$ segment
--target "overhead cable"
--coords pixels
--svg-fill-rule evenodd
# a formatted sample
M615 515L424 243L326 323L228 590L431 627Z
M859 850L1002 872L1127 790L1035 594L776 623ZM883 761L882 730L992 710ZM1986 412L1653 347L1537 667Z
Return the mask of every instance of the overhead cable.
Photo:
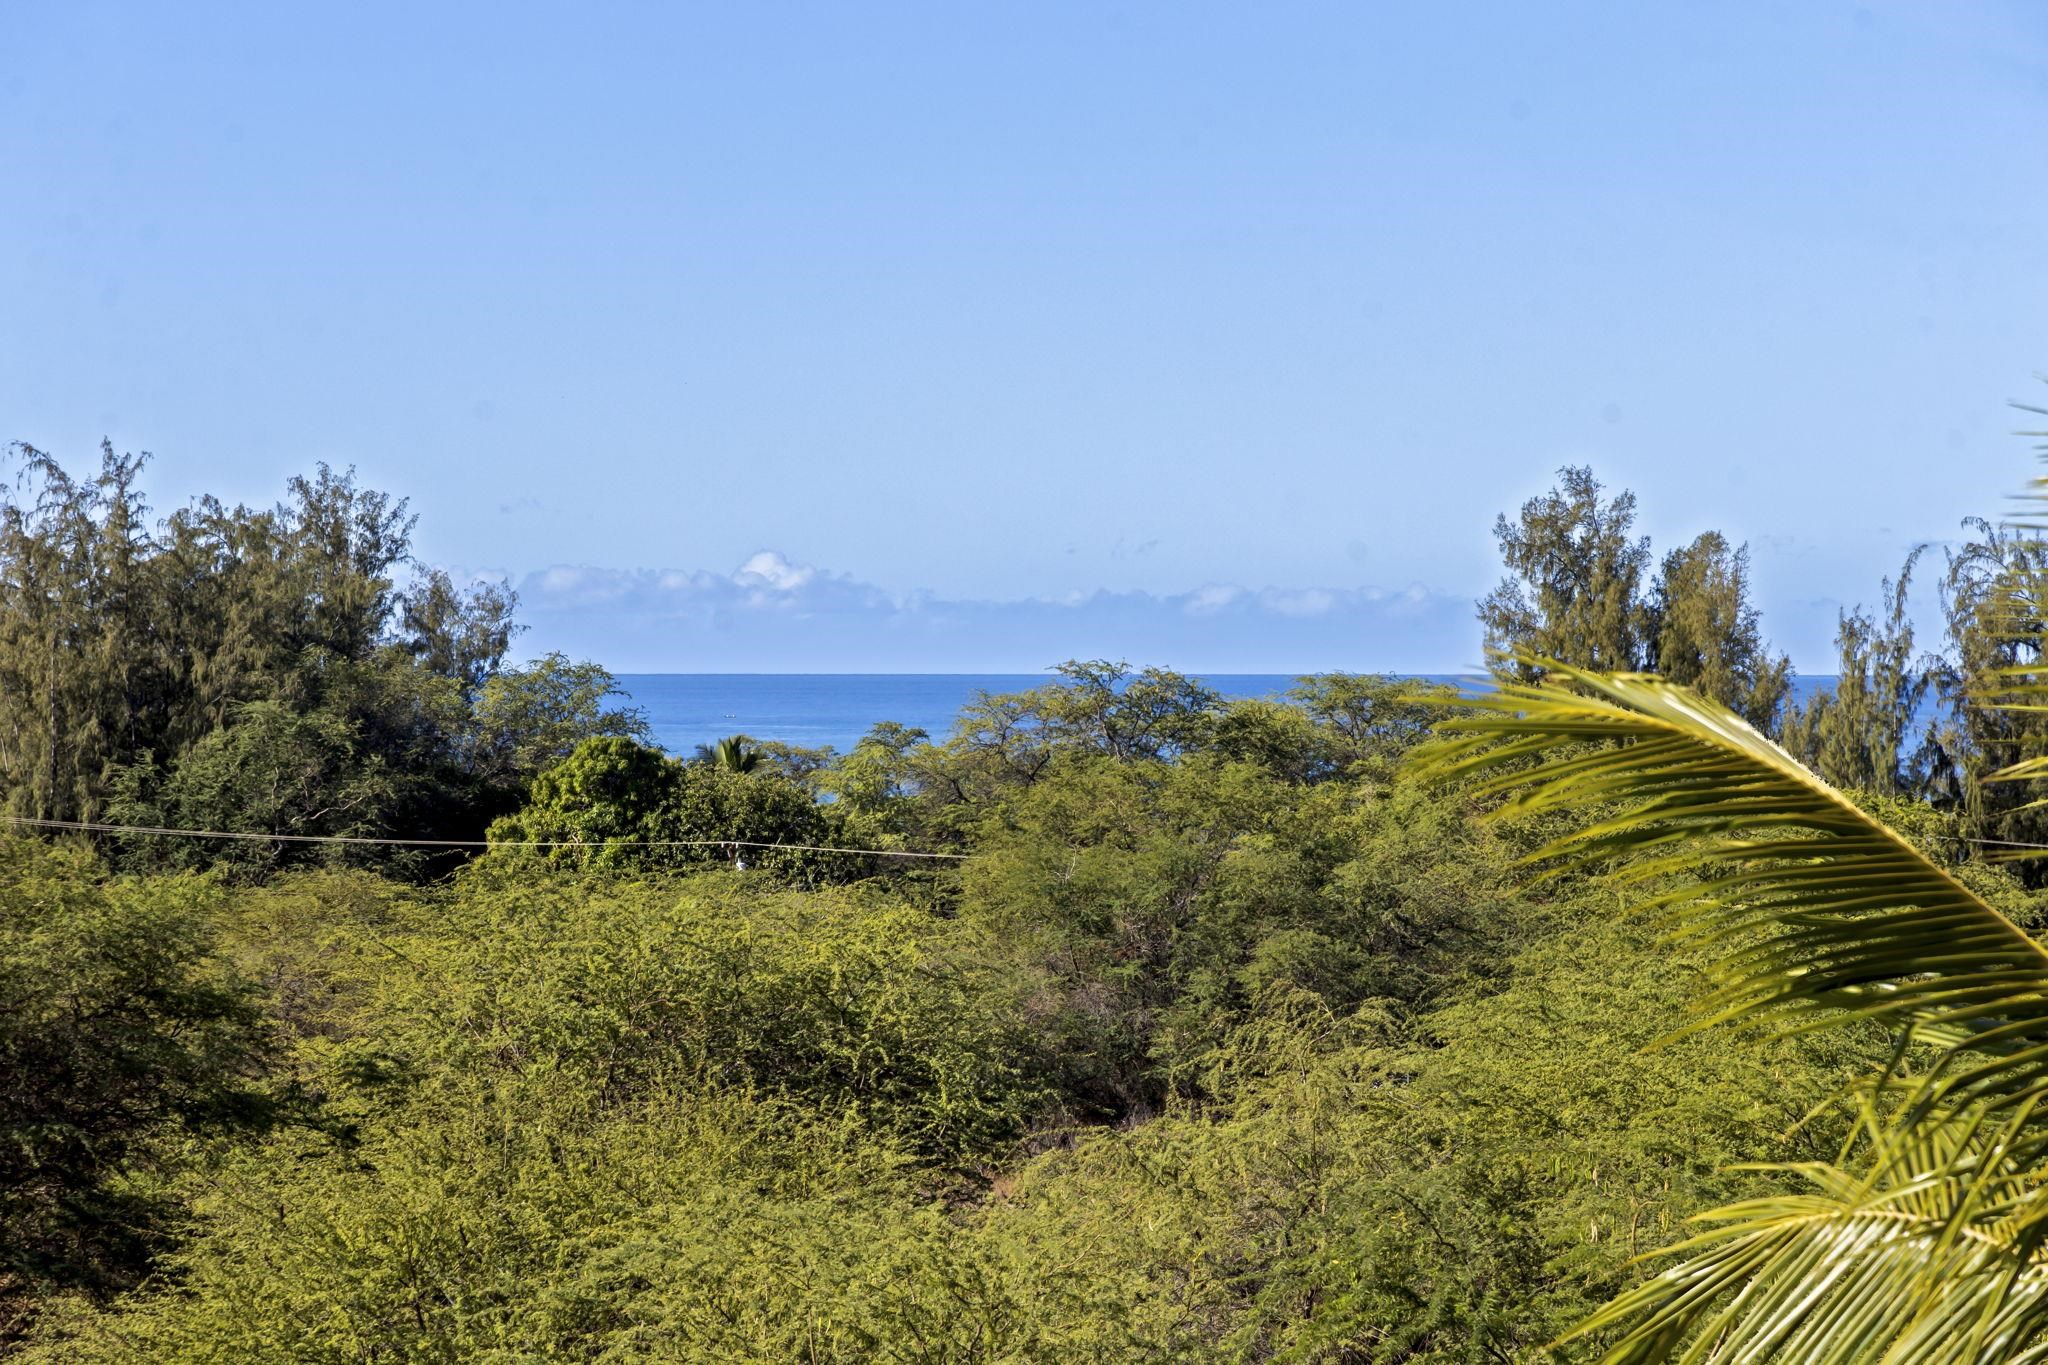
M206 838L238 841L438 848L603 848L626 847L667 848L700 847L726 849L747 848L929 859L964 860L972 855L960 853L820 846L731 839L660 840L627 839L609 840L526 840L430 839L369 836L317 835L208 830L150 826L121 825L0 815L0 822L38 829L106 834Z

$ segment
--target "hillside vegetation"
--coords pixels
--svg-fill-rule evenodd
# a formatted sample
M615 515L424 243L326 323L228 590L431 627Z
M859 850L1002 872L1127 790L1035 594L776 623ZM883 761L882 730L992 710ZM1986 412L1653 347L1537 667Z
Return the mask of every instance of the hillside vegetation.
M1283 699L1229 702L1181 674L1075 661L1036 691L978 699L945 737L883 725L845 755L744 742L687 760L655 753L598 668L558 658L508 668L515 601L408 564L403 508L324 470L267 513L200 503L150 530L121 458L89 482L32 457L35 497L7 521L0 603L0 772L10 812L32 818L280 833L486 837L498 845L476 858L373 846L18 834L0 841L0 1336L29 1361L1107 1361L1440 1362L1528 1359L1644 1273L1633 1258L1680 1240L1690 1214L1783 1184L1741 1163L1832 1159L1852 1128L1839 1099L1892 1049L1877 1025L1796 1037L1680 1027L1704 993L1704 961L1659 939L1607 882L1526 867L1560 817L1496 818L1497 798L1415 776L1408 759L1457 696L1380 677L1313 675ZM1799 708L1748 600L1746 557L1716 533L1658 561L1631 534L1632 505L1575 471L1498 530L1510 576L1481 608L1494 644L1593 667L1659 667L1765 726L2026 928L2043 918L2035 891L1958 840L2037 831L2029 783L1991 792L1978 778L2048 727L1941 707L1922 734L1925 693L1957 698L2015 648L1981 624L2034 570L1993 527L1952 557L1942 584L1953 634L1936 656L1916 656L1901 611L1844 617L1842 685Z

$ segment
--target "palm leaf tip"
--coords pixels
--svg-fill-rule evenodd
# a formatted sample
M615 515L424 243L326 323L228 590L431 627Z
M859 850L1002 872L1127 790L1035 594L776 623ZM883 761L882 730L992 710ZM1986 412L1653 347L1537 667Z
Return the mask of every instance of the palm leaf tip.
M1700 1233L1653 1256L1679 1259L1575 1327L1558 1345L1611 1331L1621 1335L1601 1358L1606 1362L1782 1360L1945 1365L2040 1360L2048 1351L2039 1341L2048 1321L2048 1274L2039 1263L2040 1229L2047 1199L2020 1136L2027 1125L1986 1123L1981 1110L1903 1124L1887 1123L1866 1096L1862 1160L1855 1171L1824 1163L1777 1167L1806 1188L1752 1199L1703 1215Z

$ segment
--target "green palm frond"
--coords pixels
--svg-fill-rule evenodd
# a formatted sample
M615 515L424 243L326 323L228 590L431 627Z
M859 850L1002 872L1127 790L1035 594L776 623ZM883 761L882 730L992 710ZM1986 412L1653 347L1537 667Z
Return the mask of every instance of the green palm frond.
M737 735L719 740L710 752L710 761L713 766L725 771L744 774L753 772L759 767L762 757L760 751L747 747L747 736Z
M1574 828L1531 856L1567 868L1613 863L1679 943L1705 951L1714 983L1697 1023L1760 1022L1796 1030L1861 1018L1887 1024L1932 1061L1910 1083L1878 1085L1864 1095L1864 1138L1854 1163L1779 1167L1806 1188L1705 1214L1706 1231L1659 1255L1676 1259L1567 1337L1621 1330L1608 1362L1877 1361L1903 1365L2048 1360L2048 1267L2041 1250L2048 1223L2047 1127L2035 1115L2048 1096L2048 951L1901 836L1869 815L1727 709L1652 675L1604 676L1539 660L1544 680L1475 697L1413 761L1423 774L1506 797L1499 815L1554 813L1577 817Z
M1471 713L1441 724L1439 738L1414 760L1426 776L1474 781L1481 792L1512 793L1501 814L1577 811L1588 821L1531 856L1578 866L1622 860L1619 877L1643 887L1643 906L1667 920L1675 941L1708 951L1715 985L1699 1023L1766 1020L1793 1029L1860 1017L1899 1027L1937 1053L1918 1100L1924 1106L1979 1101L1998 1107L2027 1104L2048 1093L2048 951L1904 839L1819 778L1725 707L1650 675L1600 675L1545 661L1540 684L1507 686L1469 700ZM1651 889L1670 876L1680 880L1676 890Z
M2048 665L2037 663L2000 668L1992 674L1990 687L1974 699L1974 704L1989 710L2020 714L2048 713ZM2048 778L2048 755L2036 755L2019 759L1986 774L1982 780L1995 783L2025 782ZM2023 623L2014 626L2011 631L2014 638L2039 642L2042 636L2041 629ZM2024 810L2048 805L2048 800L2032 802Z
M1869 1150L1857 1173L1827 1163L1768 1167L1796 1177L1804 1191L1734 1204L1702 1217L1710 1229L1659 1254L1680 1261L1612 1302L1569 1334L1568 1341L1622 1326L1627 1332L1601 1359L1609 1365L1738 1361L1882 1362L1886 1365L1964 1365L2048 1360L2048 1273L2038 1257L2048 1195L2017 1139L2028 1124L1988 1121L1982 1110L1887 1127L1873 1106L1864 1111Z
M2048 588L2039 571L2048 548L2037 533L2048 529L2048 476L2036 476L2015 499L2026 511L2006 519L2004 525L2016 535L2015 571L1994 580L1980 607L1982 631L2012 647L2025 661L1990 670L1966 697L1970 705L1986 710L2023 714L2048 712L2048 652L2044 652L2044 631L2048 631ZM2048 779L2048 755L2022 756L1984 775L1982 780L1998 784ZM2048 409L2017 403L2020 410L2048 415ZM2033 809L2048 804L2044 799L2020 809ZM2023 433L2048 438L2048 431Z

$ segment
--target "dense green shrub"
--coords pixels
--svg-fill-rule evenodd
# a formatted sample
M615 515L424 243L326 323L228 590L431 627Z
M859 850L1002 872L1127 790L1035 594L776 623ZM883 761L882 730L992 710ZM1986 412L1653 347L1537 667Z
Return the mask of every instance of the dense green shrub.
M496 831L593 845L551 852L505 848L437 885L406 885L357 868L288 873L232 889L184 876L118 882L77 854L22 866L24 921L140 925L222 1012L216 1022L157 1027L193 1054L159 1111L76 1183L94 1199L144 1194L157 1211L146 1246L101 1277L48 1275L17 1297L39 1312L27 1357L41 1362L224 1361L1443 1362L1526 1357L1629 1276L1632 1256L1675 1240L1688 1213L1771 1185L1731 1162L1820 1154L1840 1136L1826 1102L1881 1043L1845 1035L1825 1044L1706 1035L1651 1049L1698 988L1696 965L1618 914L1614 894L1579 877L1534 883L1514 864L1546 836L1547 821L1480 825L1468 794L1400 781L1393 764L1431 706L1369 680L1313 680L1300 704L1167 713L1172 751L1063 716L1043 740L877 735L820 804L787 776L675 761L617 736L587 740L536 779L528 807ZM777 842L937 838L973 852L963 867L880 874L854 861L732 864L729 850L660 850L688 831ZM62 933L11 939L25 979L72 979ZM1966 872L2029 923L2035 904L2001 871ZM1920 838L1943 835L1945 816L1921 807L1896 811ZM232 1128L284 1097L298 1122Z
M1270 986L1309 991L1340 1013L1377 1000L1408 1010L1430 1001L1461 976L1494 969L1484 949L1514 934L1518 918L1503 852L1454 799L1427 798L1410 789L1343 782L1309 786L1276 780L1265 765L1197 757L1174 764L1097 759L1063 764L1006 803L976 831L979 854L964 871L964 914L990 927L1041 986L1040 1006L1059 1035L1070 1088L1108 1114L1156 1108L1169 1088L1193 1084L1193 1061L1242 1021Z
M584 740L567 758L536 777L526 807L493 823L488 836L501 854L535 857L561 864L600 869L670 869L719 864L765 868L789 880L812 882L860 864L816 851L827 846L828 820L808 790L775 771L735 771L708 763L684 763L622 737Z
M145 886L105 882L87 855L11 837L0 841L0 1344L25 1296L65 1285L101 1291L132 1282L146 1267L174 1210L155 1179L185 1136L262 1124L272 1115L259 1078L266 1033L253 992L215 961L209 921L219 897L207 883L179 878Z

